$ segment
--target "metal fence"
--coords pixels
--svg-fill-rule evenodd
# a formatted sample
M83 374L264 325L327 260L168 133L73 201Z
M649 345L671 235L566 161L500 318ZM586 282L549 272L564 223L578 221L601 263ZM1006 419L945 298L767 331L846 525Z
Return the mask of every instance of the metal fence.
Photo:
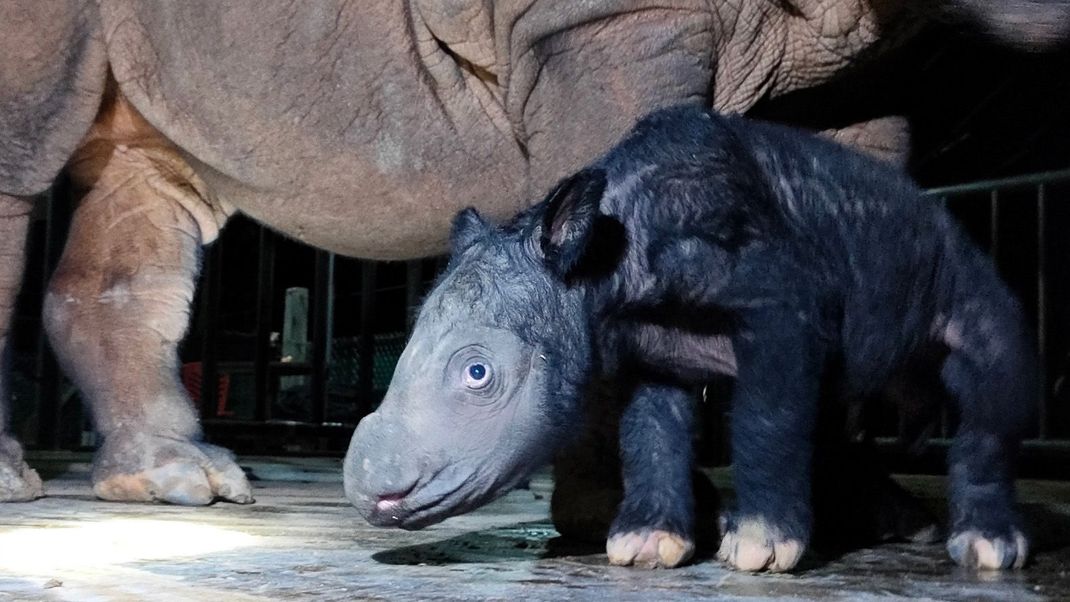
M1070 477L1070 380L1070 251L1070 241L1062 234L1070 229L1070 169L931 189L924 194L948 207L960 220L977 243L987 249L1005 279L1023 303L1036 333L1038 377L1037 397L1038 407L1036 424L1023 446L1023 475ZM927 453L923 459L900 459L900 465L909 470L922 467L942 466L942 458L954 429L954 419L945 411L938 426L939 437L929 440ZM895 443L886 439L883 443L891 449Z
M299 245L253 223L239 220L206 253L190 336L183 345L184 381L201 408L207 435L214 441L247 452L341 453L357 421L380 401L402 348L413 311L441 265L439 260L379 263L347 259ZM1042 407L1028 451L1044 458L1070 459L1070 421L1063 384L1067 374L1070 279L1069 250L1060 231L1070 224L1070 170L928 190L925 194L948 205L979 244L989 249L1004 276L1026 304L1036 325L1041 382L1038 394ZM37 316L44 279L31 278L20 304L21 347L16 346L16 381L24 382L20 416L36 423L37 429L22 427L24 432L36 430L36 446L49 448L93 445L87 421L78 415L75 392L62 380L44 345ZM308 352L303 358L286 357L278 343L286 288L296 283L309 289ZM66 218L58 210L70 203L44 203L32 237L29 275L48 274L57 256ZM954 425L948 416L937 434L947 437ZM931 447L937 454L947 442L938 436Z
M1016 293L1026 304L1035 326L1037 346L1039 411L1033 437L1035 441L1070 440L1070 425L1064 412L1063 387L1067 369L1068 337L1068 291L1067 248L1058 230L1069 225L1067 209L1070 199L1070 169L1059 171L927 190L927 195L944 203L954 212L979 214L986 223L985 241L988 251ZM976 233L978 219L972 221Z
M337 453L343 451L357 422L380 402L405 341L411 315L435 271L436 260L393 263L358 261L315 249L304 263L291 257L281 263L279 245L288 245L291 254L297 245L265 228L246 223L257 230L255 317L251 334L251 361L219 358L220 334L229 332L221 311L221 291L227 289L222 257L227 251L228 240L215 244L206 260L194 332L202 336L199 352L190 352L202 369L199 396L205 430L214 441L248 451L291 451ZM305 358L287 357L280 349L280 303L288 286L277 281L288 271L311 271L308 317L308 352ZM247 382L245 412L238 396L220 401L220 375L233 378L234 372L245 373ZM342 312L356 316L347 332L337 326ZM342 279L353 284L349 292L338 291ZM385 317L388 308L396 310L400 300L403 309Z

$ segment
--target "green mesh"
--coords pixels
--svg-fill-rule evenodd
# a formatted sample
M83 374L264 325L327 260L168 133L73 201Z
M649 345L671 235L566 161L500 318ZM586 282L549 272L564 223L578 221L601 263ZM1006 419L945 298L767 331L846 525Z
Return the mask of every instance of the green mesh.
M328 388L333 390L346 389L359 389L360 346L359 337L333 339L331 354L331 361L328 366ZM372 389L376 391L386 391L399 357L403 350L406 342L406 333L399 332L374 335L374 347Z

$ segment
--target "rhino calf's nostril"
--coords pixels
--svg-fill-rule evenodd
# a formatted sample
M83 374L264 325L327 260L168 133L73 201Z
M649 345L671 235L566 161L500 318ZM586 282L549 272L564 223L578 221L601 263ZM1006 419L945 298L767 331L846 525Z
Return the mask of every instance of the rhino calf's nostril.
M378 496L376 504L376 509L381 512L391 511L398 507L402 501L415 489L415 484L403 490L398 490L394 492Z
M389 498L385 499L380 499L376 504L376 509L380 511L384 512L392 510L397 507L400 502L400 498Z

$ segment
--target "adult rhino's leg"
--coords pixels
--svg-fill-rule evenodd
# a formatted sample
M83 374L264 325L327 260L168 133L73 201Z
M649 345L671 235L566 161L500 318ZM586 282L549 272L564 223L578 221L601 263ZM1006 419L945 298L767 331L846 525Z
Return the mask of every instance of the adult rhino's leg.
M858 122L841 128L824 130L821 134L844 145L896 166L905 167L910 155L910 127L906 117L891 115Z
M174 150L164 145L127 146L98 139L86 145L72 163L72 176L77 186L88 189L73 217L69 239L46 296L45 321L55 353L90 405L97 429L105 438L95 457L92 476L94 491L101 498L120 501L161 501L192 505L207 504L218 498L240 503L252 502L250 485L228 451L202 442L197 413L180 384L177 347L187 328L201 244L216 234L210 202L202 184Z
M25 253L24 243L31 209L30 201L0 194L0 501L28 501L43 496L42 484L38 474L24 463L22 448L9 432L8 415L9 391L6 356L9 352L10 330L15 301L21 280Z

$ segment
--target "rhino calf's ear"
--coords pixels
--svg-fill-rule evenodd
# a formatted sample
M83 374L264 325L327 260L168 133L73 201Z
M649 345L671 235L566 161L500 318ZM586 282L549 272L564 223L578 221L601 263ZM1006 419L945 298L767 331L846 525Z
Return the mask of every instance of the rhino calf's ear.
M458 254L467 249L486 233L491 228L488 224L479 214L475 208L469 207L457 213L453 220L450 236L450 249L452 254Z
M585 169L559 183L546 199L546 208L542 219L540 245L547 266L559 276L565 278L577 265L586 252L599 212L599 206L607 185L605 171L600 169Z

